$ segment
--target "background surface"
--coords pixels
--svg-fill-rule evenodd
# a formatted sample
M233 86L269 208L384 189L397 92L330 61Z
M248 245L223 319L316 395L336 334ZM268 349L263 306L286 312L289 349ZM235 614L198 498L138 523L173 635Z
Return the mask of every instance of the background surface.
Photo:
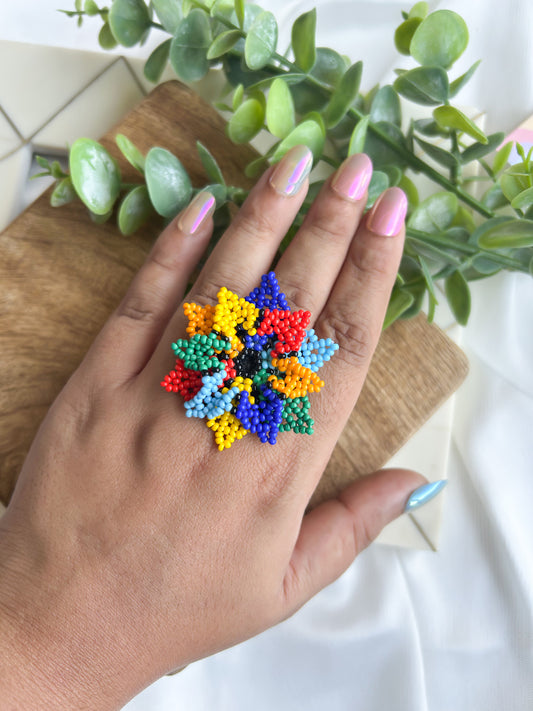
M473 312L462 341L472 369L457 398L453 428L453 444L448 467L449 485L439 553L403 550L378 544L365 551L344 575L315 598L290 620L242 645L191 666L179 675L157 682L128 705L128 711L163 711L186 708L190 711L295 711L349 710L466 711L472 709L522 711L533 708L533 528L531 513L533 484L533 279L504 273L473 288ZM528 0L452 0L430 3L430 8L444 7L458 11L467 21L471 37L469 48L455 67L458 76L478 58L484 60L471 84L460 94L462 103L487 110L486 131L511 130L533 113L533 4ZM318 4L318 43L365 62L363 88L393 80L392 68L409 64L395 53L392 34L409 3L398 0L324 0L318 3L265 0L260 4L275 13L281 28L280 48L288 42L291 23L300 13ZM0 38L97 51L96 26L88 23L80 30L56 11L58 0L0 1L2 16ZM147 56L157 37L145 47L127 54ZM74 3L64 0L66 10Z

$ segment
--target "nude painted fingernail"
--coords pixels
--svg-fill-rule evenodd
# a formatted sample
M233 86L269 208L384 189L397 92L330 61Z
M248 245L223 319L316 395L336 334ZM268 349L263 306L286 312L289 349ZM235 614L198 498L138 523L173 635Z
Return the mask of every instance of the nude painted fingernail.
M360 200L364 195L370 182L372 174L372 164L370 158L365 154L355 154L347 158L338 169L331 183L331 187L337 194L346 199L353 202Z
M179 218L177 224L179 229L186 234L194 234L211 214L212 215L216 206L216 202L214 197L209 191L202 191L197 194Z
M305 145L300 145L293 148L283 157L270 177L270 184L278 193L287 196L292 196L298 192L311 170L313 161L313 154Z
M399 233L402 226L407 212L408 202L404 193L400 188L394 187L386 190L377 200L369 214L367 220L367 228L378 235L387 236L393 236Z

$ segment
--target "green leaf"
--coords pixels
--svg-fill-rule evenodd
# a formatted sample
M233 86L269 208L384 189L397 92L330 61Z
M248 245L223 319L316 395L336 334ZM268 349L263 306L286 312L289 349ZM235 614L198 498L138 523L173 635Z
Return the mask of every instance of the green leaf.
M253 178L257 177L260 174L268 167L268 163L267 159L263 156L252 161L247 165L245 169L245 173L246 177Z
M430 294L434 303L438 304L438 301L436 293L433 279L426 261L421 255L418 255L418 260L422 269L423 276L427 286L428 291Z
M238 144L247 142L259 132L263 126L264 118L265 114L263 104L256 99L246 99L238 108L231 118L227 126L228 135L233 142Z
M530 187L518 194L511 202L511 206L516 210L528 210L529 206L533 204L533 187Z
M113 211L111 210L101 215L94 213L89 210L89 214L91 221L97 224L103 224L109 220L113 213Z
M342 77L347 70L347 66L345 60L339 53L332 49L323 47L316 48L316 60L310 72L312 76L318 79L322 82L336 88Z
M387 328L395 321L413 304L414 296L408 291L401 289L395 287L392 291L383 324L383 331Z
M488 140L484 133L478 128L474 122L463 113L453 106L440 106L433 111L434 118L441 127L458 130L469 135L481 143L487 144Z
M35 158L38 165L45 169L50 170L50 165L48 159L42 156L37 155Z
M272 162L276 162L282 158L285 153L293 147L301 144L305 145L312 151L315 162L319 159L323 150L325 140L325 136L320 125L316 122L312 120L306 120L296 126L290 134L285 138L281 142L272 156Z
M276 49L277 45L278 29L276 20L273 14L268 11L263 11L254 20L249 30L245 41L244 56L246 64L251 70L258 70L265 66L270 60Z
M305 72L310 71L315 63L316 59L315 37L316 29L316 8L313 9L299 16L295 21L292 27L291 40L296 65Z
M449 91L448 77L446 71L440 67L418 67L400 75L394 82L394 89L404 97L416 103L424 105L437 105L445 103L448 99Z
M50 170L51 174L54 178L59 179L63 178L68 176L64 173L64 172L60 164L57 160L54 160L50 166Z
M423 149L427 155L437 162L446 167L452 169L459 167L459 162L455 156L451 153L435 145L422 140L419 137L415 136L416 141Z
M116 47L118 43L117 42L111 30L109 23L105 22L102 26L99 32L98 37L98 41L100 46L105 50L110 50Z
M478 160L483 157L493 152L501 143L504 137L503 131L498 133L494 133L487 137L487 142L483 143L477 142L466 148L461 155L461 162L466 164L474 160Z
M408 17L411 18L419 18L423 20L427 15L429 10L428 3L424 1L416 2L409 12Z
M448 137L450 132L446 129L441 128L434 119L418 119L413 122L413 126L416 131L424 135L433 137L437 136Z
M243 29L244 25L245 15L245 4L244 0L235 0L235 11L240 28Z
M199 141L197 141L196 145L198 153L205 171L208 178L215 183L225 185L225 181L221 170L216 160L207 148Z
M507 165L513 146L513 142L509 141L500 148L495 155L493 163L492 168L495 174L497 174Z
M78 12L82 12L83 6L83 0L75 0L75 10ZM65 10L64 12L66 12Z
M144 74L147 79L156 84L160 79L167 64L172 40L168 39L156 47L146 62L144 68Z
M419 195L418 190L412 180L403 174L401 179L398 185L403 191L406 195L409 203L410 208L415 208L419 203Z
M207 52L207 59L210 60L217 58L225 54L233 47L242 36L241 30L229 30L220 34L214 39Z
M338 85L334 91L326 108L325 115L326 124L330 128L338 124L344 116L357 96L361 81L363 64L359 61L351 66L343 75Z
M410 52L418 63L427 66L439 66L447 70L460 57L466 48L469 39L467 26L463 19L455 12L448 10L437 10L426 17L415 31L410 46Z
M460 325L466 326L470 314L471 304L471 298L468 284L464 277L460 271L455 271L445 279L445 295L455 318Z
M348 155L350 155L363 152L365 145L370 116L366 114L356 125L351 136L348 151Z
M481 60L478 60L462 75L455 80L451 82L450 87L450 99L456 96L462 88L466 85L473 75L481 62Z
M173 35L174 35L183 16L181 10L181 4L176 0L152 0L152 5L158 18L166 31Z
M139 149L123 134L117 134L115 138L118 148L131 165L144 174L145 162L145 158Z
M148 10L143 0L113 0L109 13L109 23L111 31L117 42L126 47L130 47L136 44L141 40L146 30L150 28L151 22Z
M244 86L240 83L236 88L233 95L232 100L232 108L234 113L241 104L243 100L244 90Z
M374 170L371 179L368 189L368 198L366 207L368 208L372 207L378 198L389 186L389 178L387 174L378 170Z
M372 101L370 112L370 122L377 123L383 121L400 126L401 124L401 109L399 99L397 94L391 85L387 85L380 88L376 93Z
M274 136L283 139L294 129L295 123L295 113L293 99L289 88L286 82L281 78L276 78L273 82L269 91L266 107L266 123L269 130Z
M190 179L185 169L179 160L166 149L158 147L152 147L146 157L145 168L146 182L151 202L158 213L166 218L172 218L190 201L192 190Z
M117 218L119 228L122 234L126 235L130 235L142 226L154 212L146 186L141 185L130 190L123 199L120 205Z
M530 187L532 187L532 175L522 163L511 166L500 176L500 185L503 193L508 200L511 201L519 194Z
M204 77L209 68L209 62L207 58L207 51L211 41L211 31L208 17L204 11L195 8L180 22L171 42L170 53L170 61L175 72L183 81L196 81Z
M525 219L511 219L492 226L481 234L478 239L478 244L481 248L486 249L520 248L533 246L533 221Z
M438 192L423 200L413 212L408 221L408 227L415 230L428 233L438 233L450 227L456 215L459 205L458 200L455 194L443 191L444 192Z
M422 20L419 18L413 17L415 18L409 18L399 25L394 34L394 41L396 48L401 54L409 56L410 54L410 46L414 35Z
M365 152L370 156L375 167L378 168L393 164L401 168L406 165L405 160L392 148L379 137L369 130L367 136L365 146ZM386 122L378 122L373 126L379 129L389 137L395 143L399 146L406 148L406 140L399 127L394 124Z
M397 186L402 178L402 171L397 165L388 165L382 166L381 170L388 176L389 182L389 186Z
M490 210L495 210L505 206L509 204L509 200L504 195L499 184L495 184L485 193L482 199L482 203Z
M73 142L70 150L69 163L72 182L79 197L92 213L102 216L110 211L120 191L121 179L120 172L115 161L103 146L91 139L81 138Z
M84 12L89 16L94 16L98 14L99 14L99 10L98 6L94 0L85 0L84 7Z
M54 207L59 207L73 201L78 196L74 188L70 177L65 177L57 183L50 197L50 204Z

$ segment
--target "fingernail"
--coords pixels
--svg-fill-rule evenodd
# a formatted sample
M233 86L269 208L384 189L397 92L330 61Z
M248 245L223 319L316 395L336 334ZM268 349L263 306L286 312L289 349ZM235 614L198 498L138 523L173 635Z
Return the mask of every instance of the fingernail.
M378 235L387 236L394 236L400 231L406 215L408 204L407 199L403 191L400 188L394 187L385 191L378 199L371 210L367 219L367 228Z
M424 485L415 490L410 496L404 510L405 513L410 512L419 508L427 503L438 495L447 484L447 480L439 480Z
M337 194L346 199L353 202L360 200L366 192L372 176L372 162L366 154L354 154L346 159L338 169L331 183L331 187Z
M194 234L204 222L214 211L216 206L216 202L214 197L209 191L202 191L197 194L179 218L177 224L179 229L186 234Z
M289 196L296 194L311 171L313 160L312 152L305 145L300 145L294 147L283 157L270 177L270 183L275 190L282 195Z

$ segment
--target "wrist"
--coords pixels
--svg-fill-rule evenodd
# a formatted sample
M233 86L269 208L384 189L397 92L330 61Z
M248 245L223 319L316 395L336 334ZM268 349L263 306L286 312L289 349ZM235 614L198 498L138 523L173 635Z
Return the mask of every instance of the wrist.
M33 546L24 545L24 535L15 536L0 525L0 677L2 681L0 709L19 709L42 708L65 711L86 708L103 710L121 707L101 695L110 689L102 682L104 677L94 673L95 662L101 649L93 648L72 623L76 616L75 604L68 604L69 593L65 578L58 570L56 576L50 576L45 561L37 553L40 547L37 541L33 541Z

